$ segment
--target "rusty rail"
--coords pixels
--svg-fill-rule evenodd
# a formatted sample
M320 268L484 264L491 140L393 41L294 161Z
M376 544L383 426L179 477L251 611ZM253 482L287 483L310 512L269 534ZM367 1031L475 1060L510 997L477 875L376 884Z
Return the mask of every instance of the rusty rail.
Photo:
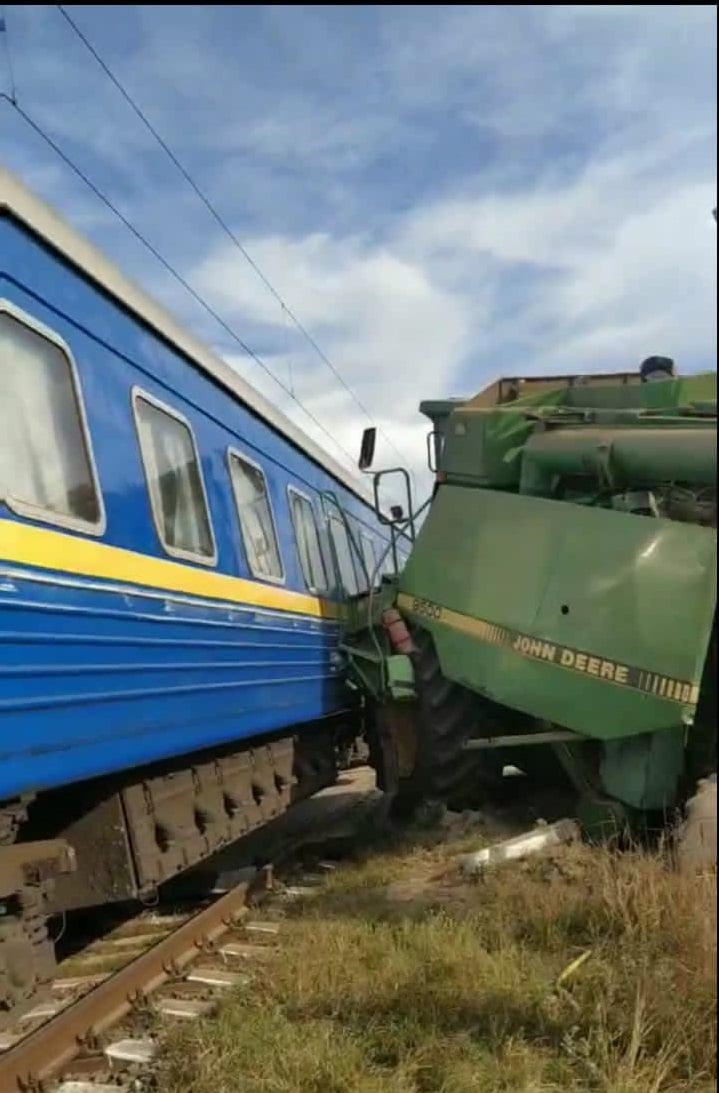
M27 1093L41 1088L41 1083L68 1065L79 1052L94 1045L101 1033L119 1021L133 1006L174 976L195 958L203 946L214 941L232 926L233 915L253 897L270 888L272 880L271 867L259 871L256 880L239 885L190 918L171 933L12 1047L0 1056L0 1093Z

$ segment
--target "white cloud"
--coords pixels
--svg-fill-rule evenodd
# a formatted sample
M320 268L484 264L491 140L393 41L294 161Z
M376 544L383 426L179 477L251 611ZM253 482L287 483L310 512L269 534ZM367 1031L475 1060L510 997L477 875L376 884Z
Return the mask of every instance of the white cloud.
M716 232L710 215L715 193L710 182L675 182L656 169L668 147L591 162L575 179L551 187L543 181L507 195L449 197L417 207L395 221L392 232L379 245L357 236L260 237L248 243L249 251L307 325L385 431L409 457L418 475L424 466L427 424L416 412L421 398L474 393L503 369L512 372L619 370L635 367L649 353L668 353L690 369L714 367ZM213 247L192 278L240 328L258 326L270 340L288 348L271 359L285 380L291 374L299 395L350 451L355 453L364 419L310 348L294 336L278 305L230 245ZM505 299L517 270L531 270L534 284L519 310L507 309ZM508 345L517 356L506 362Z
M327 235L312 235L299 239L272 237L250 241L247 248L307 327L313 331L327 356L338 368L385 435L378 447L378 462L398 462L386 437L403 453L426 488L425 435L429 426L416 412L420 398L442 393L452 382L469 347L468 336L474 320L471 304L432 282L429 270L387 246L374 246L358 237L337 240ZM275 343L288 348L265 359L285 384L292 383L298 396L352 454L358 452L360 434L368 419L305 340L298 336L269 292L255 279L237 251L229 244L215 247L191 278L239 328L271 327ZM237 358L234 364L259 384L310 432L317 431L251 362Z

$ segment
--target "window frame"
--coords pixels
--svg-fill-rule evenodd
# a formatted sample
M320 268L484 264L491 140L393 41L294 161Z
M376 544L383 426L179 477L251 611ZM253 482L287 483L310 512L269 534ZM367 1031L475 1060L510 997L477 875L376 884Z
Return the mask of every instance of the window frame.
M360 548L362 555L363 568L367 567L367 560L365 556L364 544L367 543L371 551L373 562L372 569L367 572L366 576L368 584L367 592L372 590L372 577L374 572L377 579L377 585L381 579L381 572L377 570L377 555L375 547L375 540L369 533L360 527L359 533L360 543Z
M344 597L349 599L363 594L357 568L352 538L340 512L335 508L327 513L327 528L334 560L336 557L338 589ZM349 562L354 578L355 587L353 591L345 588L340 565L336 542L333 537L332 526L333 521L338 525L345 537Z
M308 592L319 597L328 595L331 591L326 559L324 554L320 530L320 524L315 506L311 497L306 493L292 484L288 484L286 488L288 499L289 516L295 543L296 553L305 587ZM309 504L312 513L318 548L318 553L321 562L324 579L324 587L311 586L304 571L293 510L292 501L293 495L305 501Z
M190 422L182 413L137 385L131 387L131 402L139 452L154 525L158 540L162 548L168 556L210 567L217 567L218 554L209 501L204 478L203 468L195 435ZM212 555L199 554L166 544L162 530L162 514L158 512L156 500L150 480L142 442L141 426L137 408L138 400L142 400L184 425L188 430L197 468L207 519L209 533L212 546Z
M0 311L57 347L69 366L70 381L77 414L80 433L84 446L90 477L98 507L98 521L87 521L72 515L59 513L15 497L10 493L0 494L0 502L17 515L61 528L99 537L106 533L107 519L103 493L100 482L78 369L72 352L68 344L59 334L7 299L0 297Z
M246 560L250 574L255 579L278 585L286 585L286 569L283 557L276 519L268 482L267 476L262 466L239 449L230 445L226 451L226 457L229 479ZM264 486L277 554L281 571L279 576L269 576L263 573L256 573L251 562L238 502L232 470L232 461L233 457L257 471L261 475Z

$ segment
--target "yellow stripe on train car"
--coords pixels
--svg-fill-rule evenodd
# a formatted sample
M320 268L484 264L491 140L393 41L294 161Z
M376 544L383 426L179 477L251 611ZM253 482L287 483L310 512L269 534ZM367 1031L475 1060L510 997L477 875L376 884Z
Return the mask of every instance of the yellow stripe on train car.
M269 585L156 557L47 529L0 518L0 562L7 562L89 578L108 580L143 588L226 602L239 605L286 612L318 618L338 619L342 613L341 605L319 597Z

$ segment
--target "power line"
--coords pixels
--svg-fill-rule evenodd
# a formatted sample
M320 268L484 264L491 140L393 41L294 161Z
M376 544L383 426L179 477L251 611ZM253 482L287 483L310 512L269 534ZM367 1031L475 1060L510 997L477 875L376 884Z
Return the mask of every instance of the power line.
M373 416L351 388L342 375L311 334L285 301L226 221L214 206L161 135L75 22L62 4L56 4L56 8L139 119L161 147L218 225L238 250L280 306L283 312L290 320L323 362L330 370L368 420L374 424ZM384 431L378 426L378 430L402 461L404 457Z
M115 205L33 118L22 108L18 102L5 92L0 92L0 99L5 100L23 119L26 123L115 216L161 265L226 332L241 348L300 408L307 416L343 453L354 467L355 459L319 420L275 374L264 361L214 309Z
M0 6L0 33L3 37L9 80L9 99L14 104L17 100L16 86L10 49L9 34L6 15L6 5Z

